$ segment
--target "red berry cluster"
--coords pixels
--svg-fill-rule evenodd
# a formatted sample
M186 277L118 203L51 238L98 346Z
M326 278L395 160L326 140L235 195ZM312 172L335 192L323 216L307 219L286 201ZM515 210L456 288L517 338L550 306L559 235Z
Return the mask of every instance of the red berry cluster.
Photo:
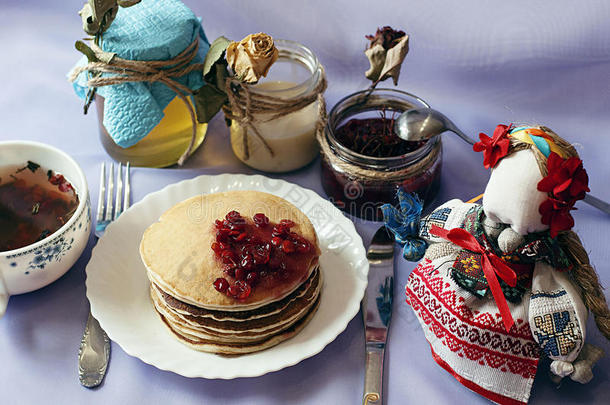
M236 299L246 299L251 293L254 286L263 278L270 276L283 278L287 275L286 256L296 253L309 253L312 245L304 238L289 229L295 225L293 221L283 220L272 228L270 241L254 234L269 234L263 232L270 224L269 218L261 213L255 214L252 219L254 226L249 225L239 212L231 211L226 215L224 220L215 220L216 236L216 241L210 245L216 256L223 262L223 271L226 277L218 277L213 284L216 290ZM226 278L235 280L231 284ZM257 228L261 232L254 232Z
M65 179L63 175L59 174L54 174L50 169L47 174L48 178L48 181L53 185L57 185L59 190L62 192L67 192L71 190L73 190L73 186Z
M302 253L308 253L311 249L311 245L307 240L289 229L295 225L293 221L284 219L280 221L281 222L273 227L271 243L287 254L291 254L295 252Z
M390 117L386 117L386 112L382 111L380 117L361 119L352 119L335 130L335 138L344 146L360 154L375 157L388 157L397 156L411 152L419 148L424 145L426 141L406 141L398 137L394 129L395 116Z

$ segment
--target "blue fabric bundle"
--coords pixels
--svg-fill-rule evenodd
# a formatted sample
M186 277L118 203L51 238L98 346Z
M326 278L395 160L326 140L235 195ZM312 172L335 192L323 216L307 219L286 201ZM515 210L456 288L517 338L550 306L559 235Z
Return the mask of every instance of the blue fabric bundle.
M198 54L191 63L202 63L209 48L209 43L199 20L190 9L178 0L144 0L130 8L120 8L116 18L102 37L102 49L109 52L114 52L121 58L133 60L166 60L174 58L199 37L199 49ZM104 125L116 144L124 148L134 145L143 138L160 122L164 115L163 111L176 95L172 90L162 83L136 82L117 85L104 86L97 89L97 93L104 98ZM175 80L195 91L204 85L201 71L194 71ZM82 73L74 83L74 89L79 97L85 98L87 91L87 73ZM84 56L76 66L83 66L87 64L87 60Z
M417 195L408 193L401 189L397 190L397 197L399 201L398 209L390 204L384 204L381 208L386 226L395 235L395 240L403 246L403 256L406 260L413 261L417 261L421 259L425 253L427 246L427 242L419 237L419 225L423 206Z

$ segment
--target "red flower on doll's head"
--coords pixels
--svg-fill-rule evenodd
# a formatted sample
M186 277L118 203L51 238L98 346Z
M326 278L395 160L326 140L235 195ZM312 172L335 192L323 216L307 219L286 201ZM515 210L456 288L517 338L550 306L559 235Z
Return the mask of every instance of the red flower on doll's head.
M541 222L546 225L550 225L550 234L552 238L556 237L558 232L571 229L574 225L574 220L570 213L576 201L584 198L586 192L590 191L588 184L588 176L584 168L581 160L576 157L572 157L564 159L552 151L547 160L547 165L548 175L541 180L537 186L538 190L549 193L549 198L540 205L539 210L542 216Z
M548 175L539 182L537 187L539 191L547 192L564 201L579 200L584 198L586 192L590 191L588 184L588 176L586 171L583 166L582 161L576 157L571 157L565 160L552 151L547 160L547 165Z
M571 229L574 225L574 220L570 212L573 208L573 202L571 203L555 199L550 197L542 203L539 208L539 211L542 216L541 221L544 225L549 225L549 229L551 238L555 238L559 232Z
M479 134L480 141L473 145L473 150L477 152L484 152L484 167L487 169L495 167L495 166L499 160L508 154L510 143L508 136L509 131L511 130L512 124L507 126L500 124L495 128L492 138L483 133Z

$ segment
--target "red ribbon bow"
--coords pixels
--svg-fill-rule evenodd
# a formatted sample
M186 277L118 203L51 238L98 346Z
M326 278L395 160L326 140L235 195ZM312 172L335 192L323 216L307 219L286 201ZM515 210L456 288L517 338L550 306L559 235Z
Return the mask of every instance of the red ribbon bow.
M465 249L482 255L482 265L483 271L501 315L506 330L508 331L515 322L511 314L505 297L500 285L497 277L499 277L511 287L516 286L517 277L515 271L510 267L500 258L492 252L482 247L475 237L467 231L460 228L456 228L449 230L433 225L429 232L434 235L441 237Z

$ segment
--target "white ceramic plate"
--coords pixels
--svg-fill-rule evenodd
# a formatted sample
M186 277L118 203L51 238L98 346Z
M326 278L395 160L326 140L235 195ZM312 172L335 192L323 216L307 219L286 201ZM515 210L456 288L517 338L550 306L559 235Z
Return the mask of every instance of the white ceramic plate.
M263 176L229 175L203 176L173 184L148 195L125 212L111 225L93 250L91 259L86 269L87 276L86 285L92 313L107 333L125 352L161 369L168 370L187 377L221 378L226 379L258 376L290 366L318 353L338 336L357 313L367 284L368 265L363 244L352 222L329 202L312 191L281 180L270 179ZM144 230L158 219L162 213L177 203L193 196L228 190L255 190L268 192L284 198L296 205L310 218L318 234L321 250L320 265L324 275L324 285L319 309L309 324L296 336L268 350L236 357L225 357L195 351L185 346L171 336L154 311L149 295L149 283L138 253L139 243Z

